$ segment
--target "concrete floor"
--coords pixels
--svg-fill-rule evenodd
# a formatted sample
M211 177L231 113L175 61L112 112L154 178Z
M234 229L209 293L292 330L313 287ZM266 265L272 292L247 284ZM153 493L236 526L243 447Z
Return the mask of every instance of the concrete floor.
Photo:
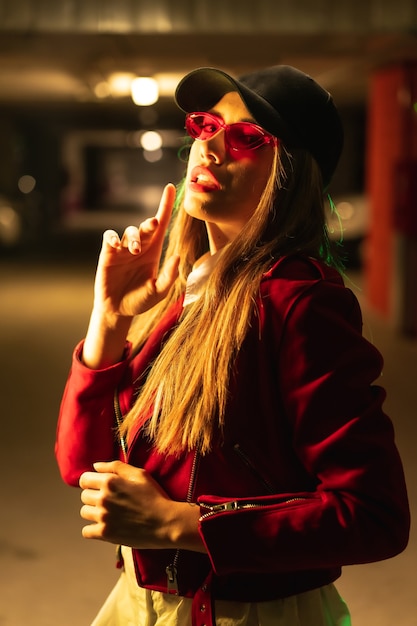
M70 244L62 252L48 257L9 255L0 259L0 378L2 422L0 440L1 505L0 510L0 626L88 626L118 575L114 565L114 548L106 544L85 541L80 536L81 520L78 514L80 504L78 491L65 486L59 477L53 451L57 412L73 346L84 334L90 307L96 254L87 254L75 264L70 260L79 253ZM391 560L370 565L346 567L338 588L352 610L353 626L417 626L417 536L413 530L409 546L403 554ZM366 333L383 353L386 361L382 382L389 392L386 407L394 422L407 476L412 512L417 515L417 456L416 452L417 372L417 342L400 337L390 326L367 309L366 294L359 292L364 312Z

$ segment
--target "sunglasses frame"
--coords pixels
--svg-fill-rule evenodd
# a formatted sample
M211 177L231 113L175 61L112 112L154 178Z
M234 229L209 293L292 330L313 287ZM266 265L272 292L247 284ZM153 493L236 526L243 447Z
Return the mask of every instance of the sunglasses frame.
M267 144L274 143L272 144L277 145L279 139L267 131L257 124L244 121L231 124L226 124L221 117L212 113L201 111L191 112L186 114L185 123L185 128L188 134L192 139L200 141L206 141L214 137L221 130L223 130L225 134L225 143L230 150L236 152L253 151ZM234 146L230 139L230 128L234 126L243 126L252 128L259 132L259 144L253 146L239 147ZM218 125L217 129L204 139L194 136L189 130L191 121L198 116L202 116L207 117L214 123Z

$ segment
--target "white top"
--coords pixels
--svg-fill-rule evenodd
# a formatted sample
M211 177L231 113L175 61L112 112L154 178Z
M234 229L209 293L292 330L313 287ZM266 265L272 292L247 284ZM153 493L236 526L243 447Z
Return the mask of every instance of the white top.
M216 626L351 626L349 611L332 583L320 588L286 598L259 603L227 601L215 601L215 614ZM122 551L124 560L124 568L118 581L91 626L191 626L191 613L192 599L144 589L137 584L131 549L123 547Z
M195 264L187 279L184 302L183 305L184 307L196 301L201 295L204 286L212 272L220 257L221 250L212 255L208 253L199 259Z

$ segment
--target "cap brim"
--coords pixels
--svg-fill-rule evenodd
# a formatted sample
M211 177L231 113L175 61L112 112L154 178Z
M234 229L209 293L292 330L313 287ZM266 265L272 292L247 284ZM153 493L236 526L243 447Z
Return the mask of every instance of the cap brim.
M175 94L175 98L176 102L181 109L187 113L212 108L226 93L238 90L236 82L233 78L224 72L215 68L198 68L185 76L178 85Z

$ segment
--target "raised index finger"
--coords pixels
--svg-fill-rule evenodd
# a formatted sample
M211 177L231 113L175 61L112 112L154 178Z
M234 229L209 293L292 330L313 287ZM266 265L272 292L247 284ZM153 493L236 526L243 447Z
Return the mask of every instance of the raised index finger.
M176 195L176 188L172 183L168 183L165 187L163 191L156 216L155 216L161 226L165 230L168 226L171 217Z

